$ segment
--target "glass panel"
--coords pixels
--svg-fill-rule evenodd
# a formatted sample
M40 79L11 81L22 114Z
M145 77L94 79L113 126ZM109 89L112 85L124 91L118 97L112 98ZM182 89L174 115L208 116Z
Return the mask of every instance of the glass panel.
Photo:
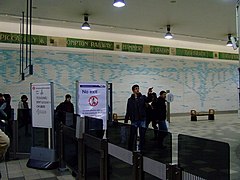
M63 135L63 159L67 166L68 166L73 170L76 172L78 172L78 143L76 138L75 137L75 129L71 128L68 128L68 131L65 132L64 130Z
M91 148L87 147L86 148L86 179L89 180L99 180L100 178L100 158L101 160L100 152L97 151Z
M178 135L178 163L183 170L194 175L198 176L202 178L208 179L229 180L230 178L230 151L229 144L221 142L206 139L195 137L184 135Z
M110 122L108 123L107 132L107 136L109 140L110 143L114 144L126 149L130 150L131 148L129 146L130 131L131 127L129 124L118 123L114 122Z
M98 138L102 139L104 134L103 125L103 120L101 119L91 117L87 117L86 115L85 120L85 133L89 134Z
M32 127L31 114L31 110L27 109L18 109L17 113L18 135L17 133L18 143L18 147L17 151L19 152L26 153L30 153L30 151L32 144Z
M160 179L156 177L151 175L152 174L149 174L145 172L144 173L144 180L158 180Z
M76 128L76 116L78 116L72 113L60 111L56 111L55 109L54 114L54 118L55 128L57 128L60 122L61 122L65 125L69 127Z
M143 147L144 147L143 151L143 155L147 157L165 164L170 163L172 163L172 137L171 133L164 131L160 131L152 129L147 129L145 133L145 142Z
M65 125L70 127L74 127L74 114L72 113L65 112L65 119L66 117L65 121Z
M109 178L111 180L126 180L124 179L128 180L133 179L133 166L126 163L110 155L109 156L109 164L108 168Z
M33 130L33 146L36 147L46 147L47 149L48 145L48 129L44 128L34 128L36 127L32 128Z

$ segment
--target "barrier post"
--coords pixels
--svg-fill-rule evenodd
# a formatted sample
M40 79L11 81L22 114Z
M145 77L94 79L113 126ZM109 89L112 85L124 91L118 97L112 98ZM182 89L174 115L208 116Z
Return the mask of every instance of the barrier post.
M213 109L209 109L209 110L208 114L209 112L208 116L208 120L214 120L214 118L215 110Z
M240 30L239 32L240 27L240 23L239 20L240 22L239 13L240 15L239 11L239 7L240 1L238 0L236 4L236 26L237 42L236 47L238 47L238 73L239 77L238 75L239 80L238 85L238 118L240 118L240 54L239 56L240 50L239 46Z
M178 166L177 164L168 164L166 169L167 179L170 180L182 180L182 175L181 170Z
M15 119L14 121L14 111L12 108L13 113L12 116L12 120L11 118L12 122L12 128L11 126L12 130L12 142L13 140L12 144L13 154L13 159L14 159L18 158L16 156L18 148L17 144L18 140L18 123Z
M78 174L77 179L80 180L85 180L84 167L84 152L83 154L84 147L83 142L83 138L79 138L78 141Z
M142 180L144 179L143 172L143 160L142 156L139 152L135 151L133 153L133 180Z
M167 120L170 124L170 102L167 102ZM170 93L170 90L166 90L166 93Z
M197 121L197 114L196 110L191 110L190 113L191 117L191 121Z
M100 156L101 157L100 162L100 180L108 180L108 143L106 139L105 139L101 141L101 145Z
M65 171L66 169L65 163L63 161L63 152L64 154L63 149L63 124L61 120L60 123L57 128L60 130L58 130L59 132L59 151L58 149L59 153L59 170L61 171Z

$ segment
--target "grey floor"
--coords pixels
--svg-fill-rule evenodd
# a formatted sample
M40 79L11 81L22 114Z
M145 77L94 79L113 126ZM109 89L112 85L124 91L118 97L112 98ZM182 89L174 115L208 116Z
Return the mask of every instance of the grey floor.
M173 161L177 163L177 138L178 134L182 134L205 138L224 142L229 143L230 147L230 159L231 163L230 166L231 180L240 180L240 119L237 113L235 114L215 114L215 121L208 121L206 116L198 117L198 121L194 122L190 120L190 116L185 116L171 117L171 122L169 125L169 130L172 134L173 138ZM38 170L25 167L28 159L22 159L24 160L19 160L4 162L0 162L0 168L2 175L3 180L7 179L14 180L32 180L36 179L55 180L69 180L74 179L71 175L70 171L60 172L57 170Z
M190 114L188 117L184 116L176 117L171 118L171 122L168 130L172 133L173 139L173 161L177 162L177 138L178 134L182 134L205 138L208 139L215 140L228 143L230 146L230 176L231 180L240 180L240 119L237 114L215 114L215 120L211 121L207 120L207 116L198 117L198 121L190 121Z

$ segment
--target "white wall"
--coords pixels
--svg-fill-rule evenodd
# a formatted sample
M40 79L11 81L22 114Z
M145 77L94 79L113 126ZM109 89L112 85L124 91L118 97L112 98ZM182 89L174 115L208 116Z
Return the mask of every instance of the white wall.
M15 109L22 94L30 95L29 86L30 82L54 82L55 86L55 106L59 103L64 100L64 96L67 92L73 95L73 103L75 100L75 81L108 81L113 83L113 93L114 107L113 111L121 115L125 113L126 101L131 93L131 86L136 83L140 85L142 93L146 94L148 88L153 86L157 93L161 90L169 89L175 96L175 100L171 106L171 113L179 113L188 112L192 109L203 111L213 108L219 111L230 110L237 110L238 100L238 61L228 61L216 59L210 59L187 57L181 57L166 55L159 55L111 51L57 47L33 46L33 55L34 75L26 78L26 81L19 81L19 45L1 43L0 46L0 84L1 82L0 92L12 94L12 105ZM81 39L88 39L135 43L144 44L195 49L222 52L236 53L229 47L197 43L186 42L174 40L169 41L164 39L106 33L58 28L34 26L33 30L33 34L62 37L73 37ZM0 22L0 31L18 33L18 24Z

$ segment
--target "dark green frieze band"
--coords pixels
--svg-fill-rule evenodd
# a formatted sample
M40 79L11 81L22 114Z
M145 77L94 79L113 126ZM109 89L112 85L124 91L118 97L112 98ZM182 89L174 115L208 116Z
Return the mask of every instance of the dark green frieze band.
M13 33L7 33L1 32L0 35L0 42L6 43L10 43L19 44L21 43L22 36L21 34ZM31 37L32 41L31 41L33 45L47 45L47 36L33 35ZM22 35L24 36L24 43L26 43L26 35ZM29 37L28 40L28 44L30 41L30 36L27 37Z
M67 47L81 48L94 49L110 50L114 50L114 42L104 41L88 40L81 39L67 38Z
M32 44L35 45L42 45L47 46L47 40L48 42L47 37L47 36L33 35L32 36Z
M238 54L226 53L219 52L219 59L223 59L234 60L239 60L239 55Z
M150 53L153 54L160 54L169 55L170 53L170 48L169 47L155 46L151 46L150 44Z
M143 52L143 45L137 44L123 43L122 44L122 51L130 52L134 52L141 53Z
M21 41L21 36L20 34L10 33L5 33L1 32L0 35L0 42L7 43L18 43L18 45Z
M127 43L123 43L107 41L90 40L70 38L62 38L66 40L61 46L65 47L82 48L91 49L110 50L114 51L114 46L114 45L118 45L120 47L116 49L115 50L129 52L143 53L157 54L170 55L194 57L204 58L232 60L239 60L239 56L238 54L218 52L198 50L189 49L181 48L174 48L158 46L147 45ZM0 42L3 43L7 43L20 44L22 38L21 34L15 33L0 32ZM41 45L46 46L52 43L48 42L51 38L47 36L36 35L32 35L31 37L31 41L33 45ZM24 35L24 44L26 41L26 35ZM30 42L30 38L28 38L28 42ZM176 49L173 51L171 50ZM60 45L55 45L58 46Z
M179 56L186 56L193 57L208 58L214 58L214 53L211 51L195 50L190 49L176 48L176 55Z

